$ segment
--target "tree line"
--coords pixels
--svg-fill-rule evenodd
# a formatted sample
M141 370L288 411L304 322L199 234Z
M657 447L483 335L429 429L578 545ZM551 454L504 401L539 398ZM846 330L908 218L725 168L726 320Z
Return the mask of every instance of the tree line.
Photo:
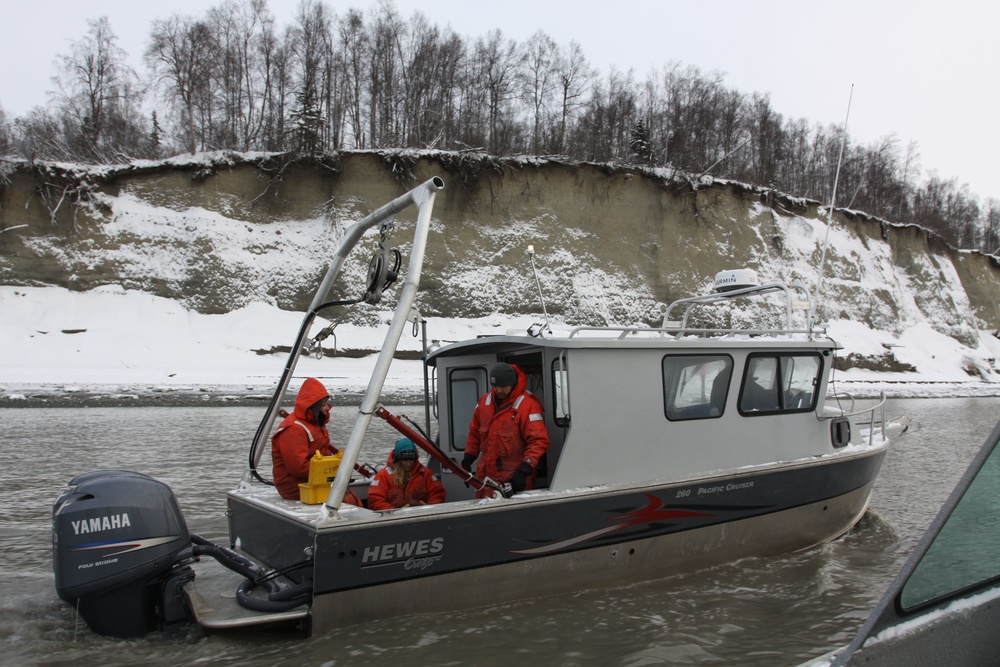
M204 150L265 151L323 154L339 150L405 148L479 151L498 156L530 154L593 162L676 168L691 175L732 179L828 203L838 162L842 162L836 204L898 222L920 224L958 247L992 252L1000 246L1000 201L982 201L964 185L931 171L925 178L916 142L903 146L893 134L869 146L852 143L841 128L785 118L771 106L768 94L741 92L725 85L722 75L674 62L653 69L643 80L613 67L603 74L591 65L577 42L561 45L541 31L520 43L496 30L468 39L433 24L419 12L405 20L387 0L366 14L354 8L337 15L321 0L302 0L290 25L279 27L265 0L225 0L199 17L175 15L153 22L143 56L144 73L132 71L106 17L89 21L87 33L58 58L49 104L10 120L0 108L0 152L29 158L106 163Z

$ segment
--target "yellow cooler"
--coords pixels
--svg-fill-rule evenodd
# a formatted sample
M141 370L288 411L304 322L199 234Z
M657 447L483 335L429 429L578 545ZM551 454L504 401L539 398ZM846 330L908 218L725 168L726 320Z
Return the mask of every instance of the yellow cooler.
M305 504L319 504L325 502L329 495L331 484L336 475L344 452L339 452L331 456L323 456L317 451L310 463L308 483L299 483L300 501Z

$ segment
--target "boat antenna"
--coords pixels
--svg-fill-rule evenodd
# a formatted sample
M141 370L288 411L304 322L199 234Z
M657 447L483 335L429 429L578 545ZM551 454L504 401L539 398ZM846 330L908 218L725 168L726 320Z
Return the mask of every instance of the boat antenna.
M833 225L833 213L839 181L839 177L847 138L847 130L854 85L851 83L848 105L843 128L843 132L833 188L827 214L828 222L819 266L815 292L809 315L809 327L811 331L815 321L815 313L824 272L825 268L825 260L829 243L830 230Z
M533 325L529 330L530 335L541 337L543 333L547 333L551 334L551 330L544 300L534 260L535 253L533 245L529 244L526 251L529 257L530 262L535 281L544 318L544 325L538 329L534 328L540 325Z

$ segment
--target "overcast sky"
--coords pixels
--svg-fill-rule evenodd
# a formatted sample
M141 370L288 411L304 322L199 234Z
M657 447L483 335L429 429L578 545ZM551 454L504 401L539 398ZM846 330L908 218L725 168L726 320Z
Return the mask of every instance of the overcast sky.
M911 140L918 142L924 178L932 168L943 178L955 178L981 197L1000 198L1000 90L995 73L1000 62L1000 4L968 0L933 2L926 0L716 0L712 2L661 0L508 0L486 3L469 0L394 0L404 18L419 10L438 26L449 26L460 35L476 37L498 28L507 36L522 42L539 28L563 46L576 39L591 62L606 76L612 65L643 80L652 68L675 61L724 74L724 84L745 93L770 93L773 108L787 118L805 118L814 123L843 125L853 87L848 131L854 142L868 144L894 133L904 149ZM107 16L119 43L131 56L138 71L152 20L176 13L202 16L213 0L173 0L164 4L119 0L30 0L7 4L0 26L0 104L9 116L21 115L33 106L45 104L56 57L87 33L87 19ZM298 0L268 0L281 25L290 25ZM338 15L351 6L367 11L377 3L373 0L327 1Z

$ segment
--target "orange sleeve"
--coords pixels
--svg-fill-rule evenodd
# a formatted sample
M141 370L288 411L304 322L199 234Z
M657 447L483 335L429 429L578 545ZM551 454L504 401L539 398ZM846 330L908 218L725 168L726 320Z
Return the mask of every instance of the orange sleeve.
M388 500L388 492L390 481L386 472L390 468L384 468L378 471L369 486L368 495L368 508L374 510L385 510L394 509L394 507Z
M482 400L480 400L474 411L471 419L465 447L465 453L475 456L479 455L481 449L480 434L480 421L479 416L481 412L482 404Z
M446 498L446 492L444 487L436 475L435 475L427 469L427 473L428 504L436 504L443 503Z
M526 442L523 459L532 459L536 467L541 456L549 449L550 443L546 425L544 419L544 414L540 402L535 398L531 397L530 404L522 405L518 415L519 424L522 436Z

